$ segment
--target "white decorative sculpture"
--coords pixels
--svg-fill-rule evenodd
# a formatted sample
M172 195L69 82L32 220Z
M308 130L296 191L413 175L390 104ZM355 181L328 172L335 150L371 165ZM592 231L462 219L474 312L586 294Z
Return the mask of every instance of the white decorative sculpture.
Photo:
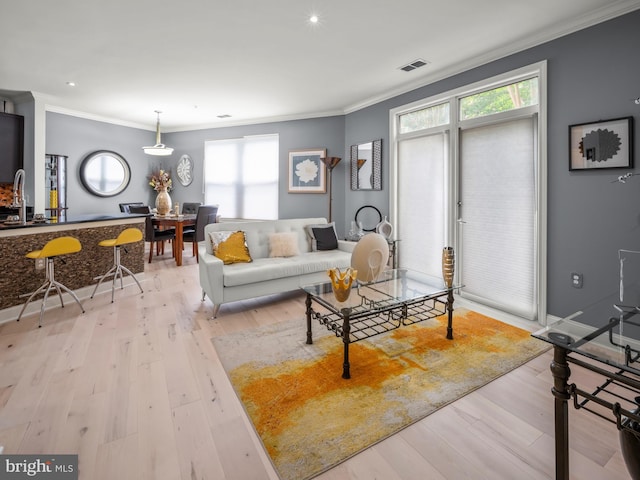
M384 269L389 257L389 246L387 240L381 235L377 233L370 233L361 238L354 248L351 258L351 267L357 271L357 279L362 282L370 282L376 279Z

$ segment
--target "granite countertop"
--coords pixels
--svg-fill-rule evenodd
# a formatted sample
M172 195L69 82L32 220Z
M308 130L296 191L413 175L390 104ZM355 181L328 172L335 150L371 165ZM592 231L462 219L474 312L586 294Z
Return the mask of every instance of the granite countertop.
M0 230L15 229L35 227L40 227L52 225L64 225L86 223L100 221L107 221L140 217L146 217L146 214L137 214L117 213L115 214L95 214L73 215L67 215L65 219L52 222L48 220L45 222L35 222L31 220L23 224L4 221L5 222L0 222Z

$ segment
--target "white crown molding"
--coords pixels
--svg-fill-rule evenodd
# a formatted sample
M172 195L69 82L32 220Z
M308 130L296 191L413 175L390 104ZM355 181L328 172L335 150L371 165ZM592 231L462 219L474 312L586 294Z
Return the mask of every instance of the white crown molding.
M224 121L213 123L188 126L177 128L167 128L163 133L172 133L188 131L222 128L238 126L252 125L302 120L316 118L322 118L334 116L340 116L345 114L344 110L329 111L312 113L306 113L284 116L279 116L230 121Z
M423 76L415 81L405 84L398 88L345 107L345 114L351 113L423 87L472 69L570 34L640 9L640 0L627 0L622 2L608 5L584 15L575 17L569 22L565 22L560 25L551 26L519 41L513 42L499 49L495 49L481 56L473 58L446 69L439 70L432 75Z
M207 124L190 125L178 128L163 128L163 133L167 134L179 132L211 129L260 124L267 123L273 123L307 119L327 117L346 114L343 110L336 110L316 113L307 113L284 116L269 117L230 121L224 121ZM141 129L155 132L155 125L151 126L98 115L86 112L66 108L52 103L52 98L45 95L34 92L26 92L45 103L45 110L49 112L58 113L75 117L128 127Z
M98 115L86 112L66 108L58 105L52 104L45 100L45 110L49 112L57 113L95 121L139 129L155 132L155 125L153 126L146 125Z

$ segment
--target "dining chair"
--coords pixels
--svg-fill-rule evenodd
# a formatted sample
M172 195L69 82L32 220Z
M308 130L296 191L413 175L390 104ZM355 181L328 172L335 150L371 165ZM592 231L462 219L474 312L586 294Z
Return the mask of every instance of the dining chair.
M182 205L182 214L197 214L198 207L202 204L199 202L184 202Z
M194 230L187 231L183 232L183 242L192 242L192 253L196 258L197 263L198 261L197 243L204 240L204 230L205 226L211 223L215 223L216 221L219 205L199 205L197 212L196 221Z
M144 202L132 202L130 203L119 203L119 207L121 212L126 213L131 213L130 211L130 207L133 206L144 206Z
M198 209L201 204L200 202L184 202L182 206L182 214L197 214ZM185 226L183 233L195 232L195 225L191 226ZM184 243L183 248L184 250Z
M170 240L172 241L172 256L176 256L173 250L175 247L175 229L166 229L162 230L158 229L153 225L151 211L148 205L144 205L142 206L131 206L129 213L142 214L146 214L147 216L145 220L145 240L150 243L149 250L149 258L148 262L151 263L153 256L154 247L155 245L156 255L164 254L165 241Z

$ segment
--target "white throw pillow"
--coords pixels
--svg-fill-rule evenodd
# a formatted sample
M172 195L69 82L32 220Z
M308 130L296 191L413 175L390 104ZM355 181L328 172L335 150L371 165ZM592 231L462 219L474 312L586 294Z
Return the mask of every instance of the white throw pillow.
M269 249L270 247L269 256L272 257L290 257L300 255L298 244L298 232L283 232L281 233L275 233L269 234Z

